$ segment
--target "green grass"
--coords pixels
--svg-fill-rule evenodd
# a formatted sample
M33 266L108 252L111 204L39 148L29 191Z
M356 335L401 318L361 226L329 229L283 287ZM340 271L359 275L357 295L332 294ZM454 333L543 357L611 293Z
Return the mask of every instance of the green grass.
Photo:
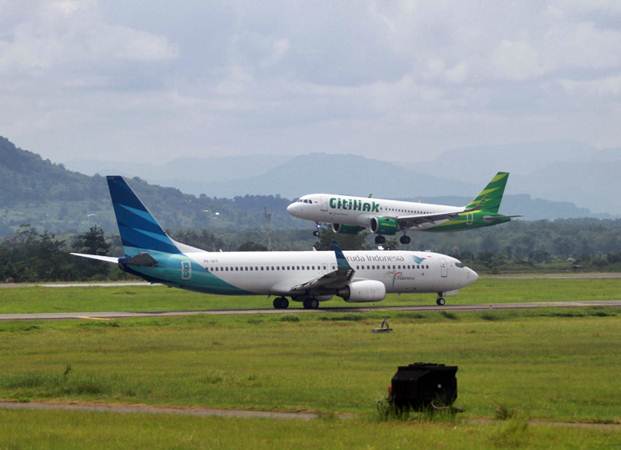
M146 311L253 308L272 308L272 299L262 296L222 296L201 294L165 287L146 287L66 288L51 288L37 287L0 289L0 313L53 312L80 311L86 312L103 311ZM491 277L483 277L476 283L461 291L459 295L447 297L448 304L494 303L560 300L600 300L621 298L621 279L503 279ZM390 295L383 301L371 305L412 305L435 304L435 294ZM335 297L333 300L323 303L322 307L343 307L351 305ZM292 307L301 307L299 303L292 302Z
M587 448L610 449L621 446L621 433L613 431L593 429L558 428L540 425L526 426L524 422L511 421L485 425L433 422L409 423L400 422L384 423L362 420L319 420L308 422L267 420L261 419L208 418L131 414L87 413L48 411L0 411L0 449L48 448L53 449L80 449L129 448L174 449L200 448L221 449L249 448L256 449L391 449L436 448L452 449L515 448L545 449L554 448L581 449Z
M348 320L361 315L320 313L300 316L297 322L279 316L251 317L236 316L141 319L119 321L13 322L0 324L0 398L85 400L293 411L352 412L363 417L373 416L376 401L382 398L397 366L416 361L433 361L459 365L459 406L465 408L464 417L494 417L499 405L535 418L549 418L561 420L616 421L621 419L618 397L618 375L621 371L621 316L614 309L589 309L585 310L541 310L530 312L463 313L450 318L435 312L420 314L390 313L393 333L378 335L370 332L386 314L375 313L358 320Z

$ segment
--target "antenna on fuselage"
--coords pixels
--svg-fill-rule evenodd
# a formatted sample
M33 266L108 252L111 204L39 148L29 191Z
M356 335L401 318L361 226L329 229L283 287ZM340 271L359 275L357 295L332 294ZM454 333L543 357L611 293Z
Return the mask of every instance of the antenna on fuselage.
M368 198L372 198L373 196L372 192L371 194L370 192L368 195Z

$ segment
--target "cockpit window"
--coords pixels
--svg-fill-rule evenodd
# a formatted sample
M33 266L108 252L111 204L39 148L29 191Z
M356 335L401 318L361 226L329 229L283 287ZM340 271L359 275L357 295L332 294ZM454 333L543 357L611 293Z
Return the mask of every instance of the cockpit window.
M461 262L456 262L455 265L456 267L461 268L465 267L465 265Z

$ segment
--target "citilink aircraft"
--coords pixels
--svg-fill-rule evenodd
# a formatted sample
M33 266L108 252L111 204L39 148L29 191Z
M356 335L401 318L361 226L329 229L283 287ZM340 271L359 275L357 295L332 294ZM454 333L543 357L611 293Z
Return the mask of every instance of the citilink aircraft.
M465 207L460 207L437 204L432 204L331 194L311 194L302 196L287 207L287 211L295 217L314 221L318 224L331 224L334 232L342 234L356 234L368 228L375 234L375 244L384 244L386 235L391 236L403 231L400 242L407 245L412 241L406 233L409 229L425 231L456 231L494 225L510 221L514 216L509 216L498 213L509 174L505 172L498 172L480 194ZM318 236L320 231L316 230L314 234Z
M118 264L121 269L148 281L200 292L230 295L274 295L273 307L283 309L289 306L288 297L295 301L301 301L305 309L317 309L320 303L336 295L349 302L371 302L384 300L386 293L437 293L437 304L444 305L444 292L457 290L476 281L478 275L455 258L432 252L394 251L343 251L333 242L333 251L209 252L177 242L164 231L121 176L108 176L107 180L125 255L118 257L72 253L77 256Z

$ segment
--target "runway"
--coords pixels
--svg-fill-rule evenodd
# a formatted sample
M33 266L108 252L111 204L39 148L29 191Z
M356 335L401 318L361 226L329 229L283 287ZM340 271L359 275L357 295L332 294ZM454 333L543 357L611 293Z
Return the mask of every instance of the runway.
M549 308L581 308L604 307L621 308L621 300L609 300L605 301L560 301L517 303L487 304L437 306L433 305L407 306L340 307L315 310L295 309L280 310L272 309L241 309L219 310L196 310L133 312L119 312L115 311L97 312L73 312L0 314L0 321L35 320L104 320L134 318L165 317L235 315L254 315L258 314L267 315L299 314L391 312L397 311L408 312L444 311L451 312L467 312L509 310L519 310Z

